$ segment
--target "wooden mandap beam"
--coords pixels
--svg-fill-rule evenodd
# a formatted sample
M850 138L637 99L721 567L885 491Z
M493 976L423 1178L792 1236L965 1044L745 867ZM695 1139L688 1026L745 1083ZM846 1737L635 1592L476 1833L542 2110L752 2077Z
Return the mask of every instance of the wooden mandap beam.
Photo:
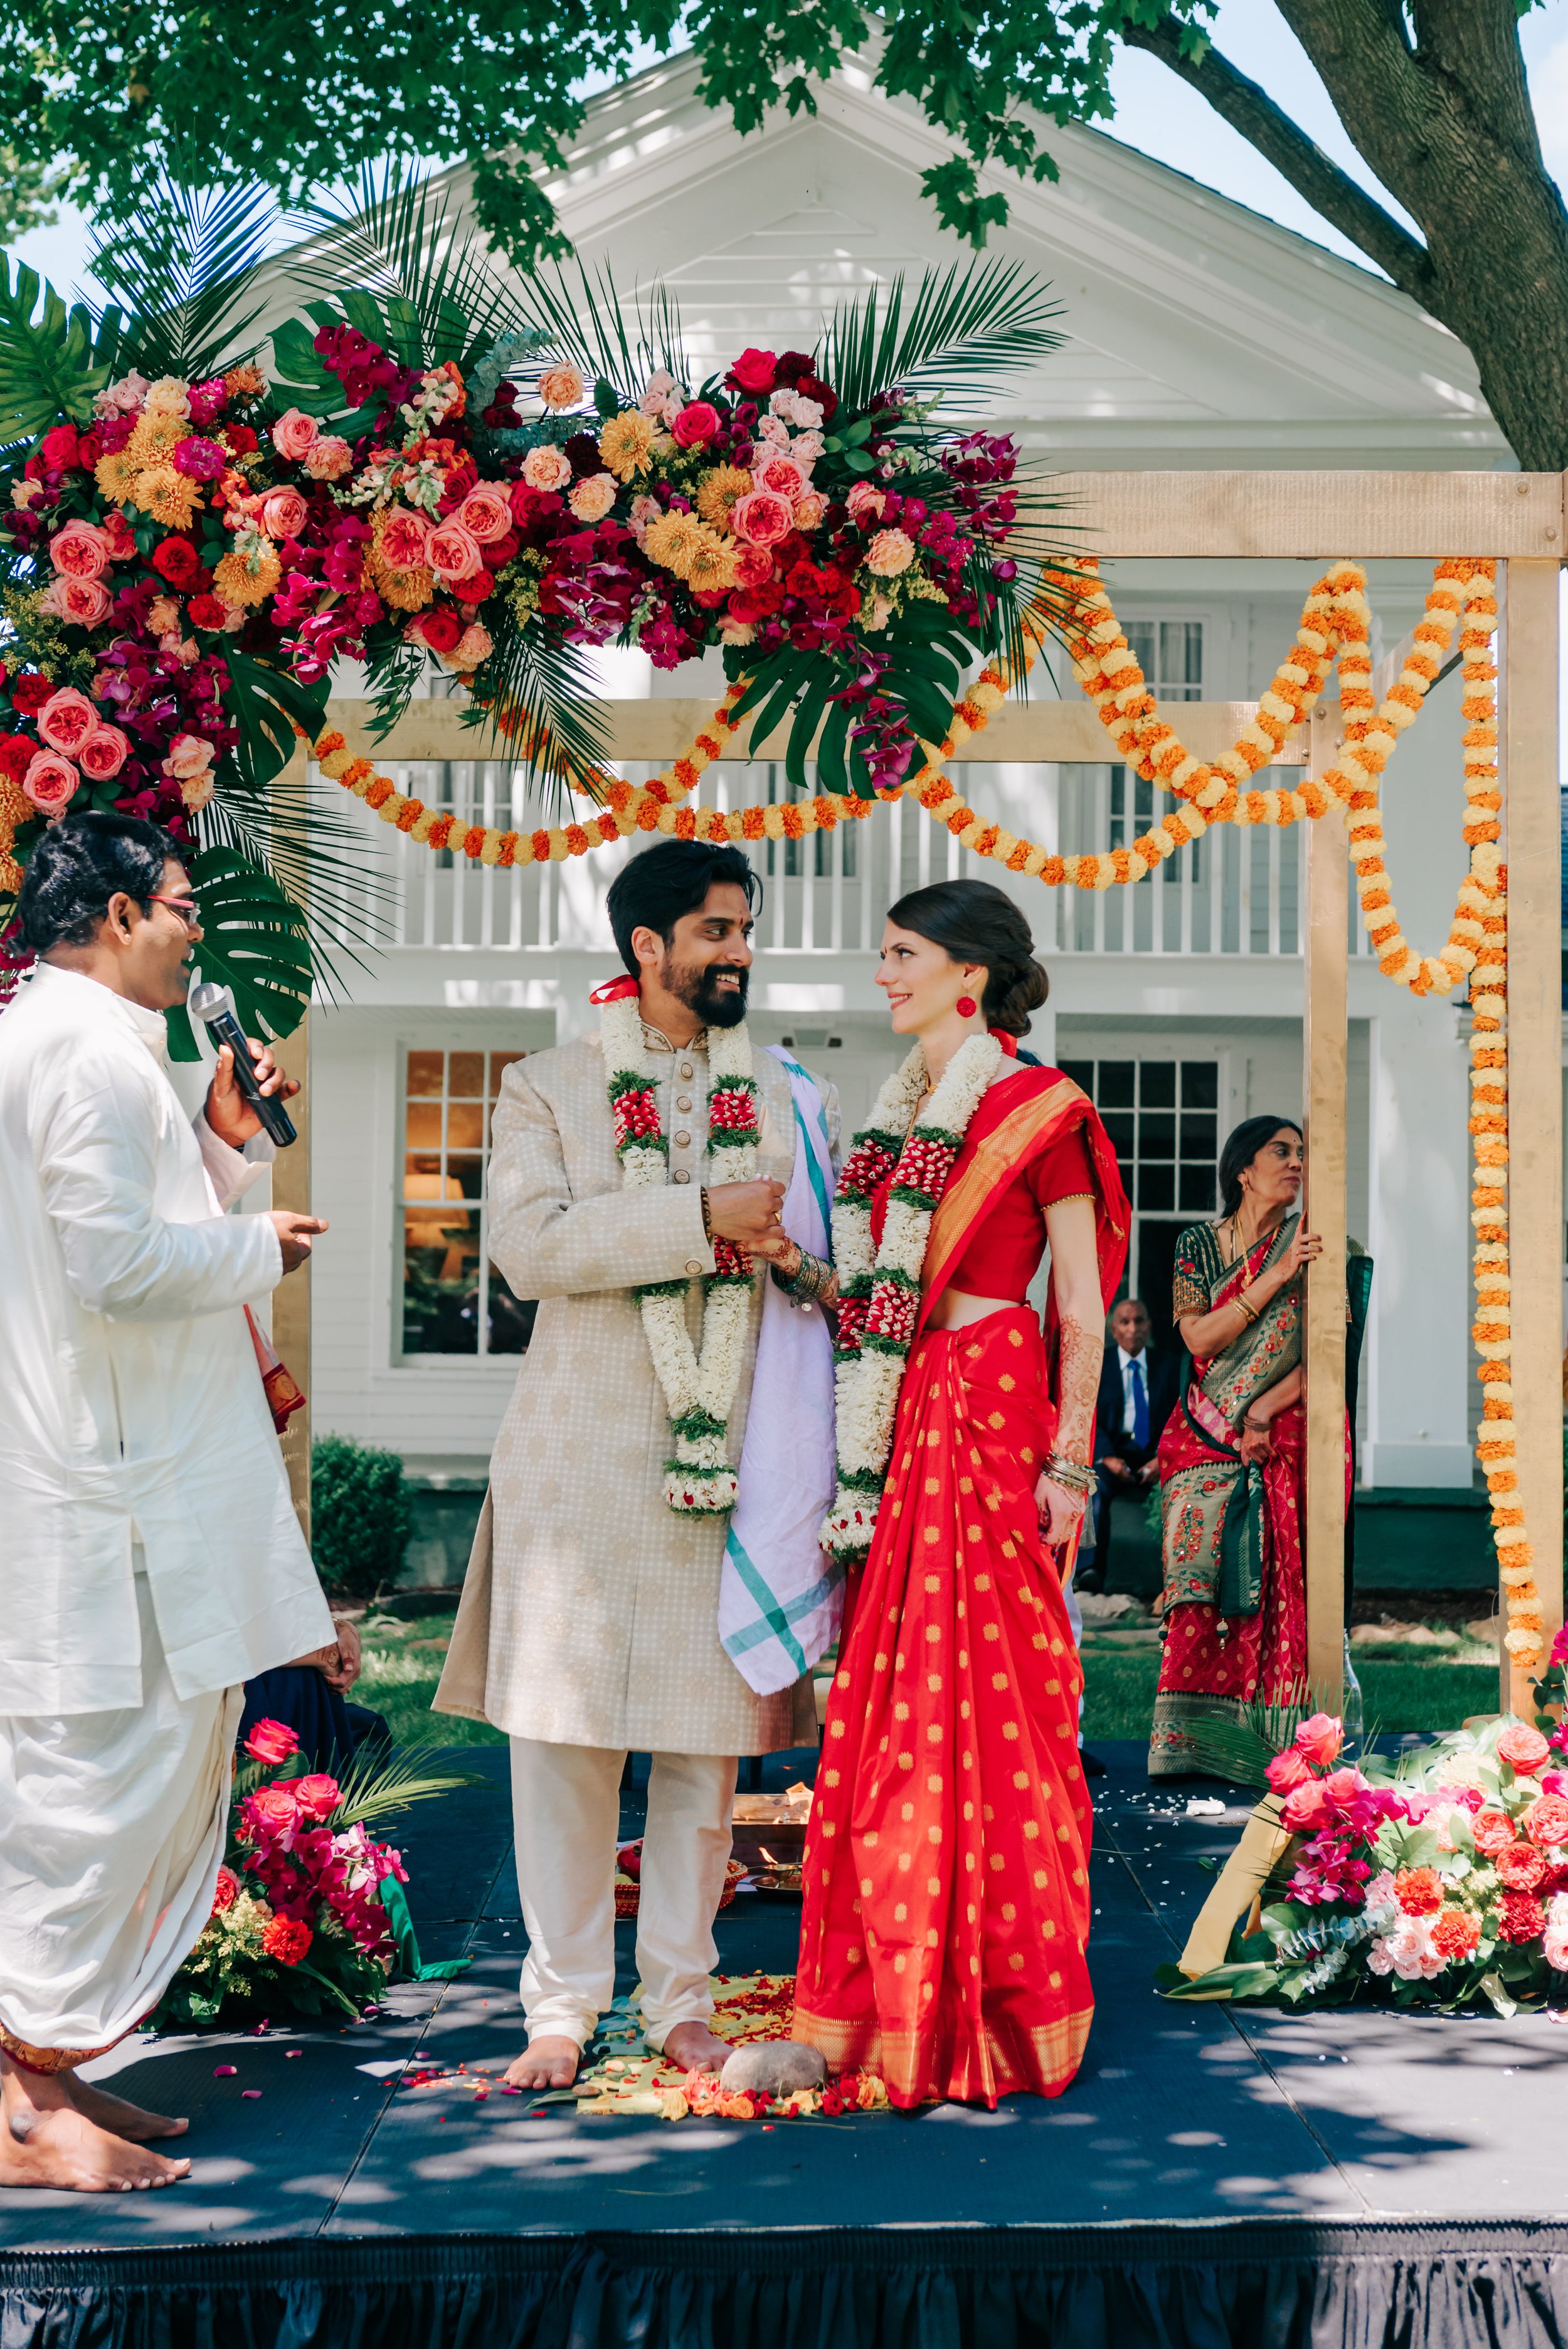
M1563 477L1556 474L1484 472L1326 472L1173 471L1087 473L1057 477L1050 486L1062 502L1061 523L1073 543L1109 560L1160 558L1437 559L1450 555L1561 558L1565 550Z

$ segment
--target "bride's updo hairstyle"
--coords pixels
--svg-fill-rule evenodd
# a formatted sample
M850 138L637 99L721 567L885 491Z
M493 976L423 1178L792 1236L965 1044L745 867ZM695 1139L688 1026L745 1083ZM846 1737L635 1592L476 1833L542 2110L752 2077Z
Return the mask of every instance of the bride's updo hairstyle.
M955 964L983 964L987 974L982 1007L986 1026L1016 1037L1028 1033L1030 1013L1046 1004L1049 984L1047 971L1034 957L1034 943L1027 922L1014 900L996 885L976 879L957 879L931 885L903 896L888 910L888 921L941 947Z

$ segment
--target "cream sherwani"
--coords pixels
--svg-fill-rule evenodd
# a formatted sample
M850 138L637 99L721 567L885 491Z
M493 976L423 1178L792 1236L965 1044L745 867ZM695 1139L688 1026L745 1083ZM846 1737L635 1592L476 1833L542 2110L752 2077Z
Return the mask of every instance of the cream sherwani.
M330 1640L330 1619L296 1521L242 1307L268 1294L283 1269L276 1235L265 1217L226 1218L221 1204L245 1185L246 1162L183 1113L165 1069L165 1021L83 976L44 965L0 1020L0 1247L7 1293L0 1325L0 1481L6 1517L0 1554L0 2044L72 2061L122 2034L153 2003L205 1920L224 1835L228 1765L243 1679Z
M542 1300L533 1335L492 1459L491 1485L435 1707L490 1722L511 1733L520 1883L531 1944L522 1988L531 2030L585 2038L610 1994L616 1789L627 1750L653 1754L639 1947L645 2017L656 2045L673 2023L707 2013L712 1920L727 1858L737 1757L815 1740L808 1683L765 1699L754 1693L721 1649L717 1630L726 1521L674 1515L663 1501L663 1466L673 1447L667 1414L632 1293L633 1285L689 1277L688 1328L700 1341L703 1275L715 1268L701 1220L700 1186L727 1178L707 1154L706 1035L683 1050L645 1027L670 1151L670 1182L662 1189L624 1192L597 1035L529 1058L507 1070L492 1128L490 1251L516 1296ZM753 1065L761 1100L758 1174L788 1184L797 1146L789 1080L777 1060L758 1050ZM758 1299L729 1431L730 1458L740 1458L760 1312ZM832 1147L838 1139L837 1095L824 1087Z

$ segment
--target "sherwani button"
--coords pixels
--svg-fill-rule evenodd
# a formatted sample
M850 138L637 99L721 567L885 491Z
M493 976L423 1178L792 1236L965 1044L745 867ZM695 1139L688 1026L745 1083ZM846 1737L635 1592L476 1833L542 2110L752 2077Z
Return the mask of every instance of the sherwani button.
M691 1177L689 1170L684 1169L679 1169L675 1171L673 1178L676 1184L689 1184Z
M690 1062L680 1064L679 1074L684 1079L690 1079L694 1073L694 1068Z
M677 1099L676 1106L681 1112L689 1112L693 1106L692 1097L683 1095Z
M674 1143L679 1147L686 1147L690 1145L691 1137L688 1132L681 1131L675 1133L673 1137Z
M691 1259L686 1262L686 1270L690 1275L696 1275L701 1273L703 1269L700 1260Z

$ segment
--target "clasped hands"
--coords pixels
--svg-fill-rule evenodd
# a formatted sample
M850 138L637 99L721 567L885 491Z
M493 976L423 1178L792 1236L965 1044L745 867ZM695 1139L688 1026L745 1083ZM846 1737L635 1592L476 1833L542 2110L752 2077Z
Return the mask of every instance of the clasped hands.
M754 1256L776 1262L791 1253L794 1244L789 1240L782 1225L784 1184L769 1177L708 1187L707 1195L709 1224L715 1237L724 1238Z

